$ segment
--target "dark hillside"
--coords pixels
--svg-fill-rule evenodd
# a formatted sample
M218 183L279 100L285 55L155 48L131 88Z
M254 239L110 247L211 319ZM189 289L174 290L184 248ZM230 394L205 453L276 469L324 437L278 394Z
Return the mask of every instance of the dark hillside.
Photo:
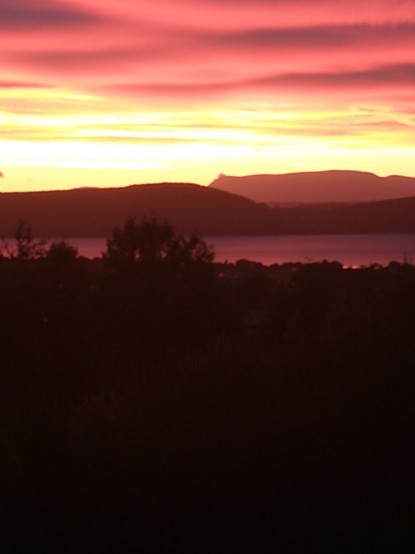
M97 237L108 236L113 226L122 222L129 217L153 216L161 220L166 219L171 222L180 233L189 233L196 231L205 234L256 234L273 232L272 223L273 215L270 210L247 199L193 184L169 184L163 183L108 189L78 189L67 191L20 193L0 193L0 235L11 236L16 226L16 222L22 219L30 223L35 234L44 237Z
M339 203L307 204L291 207L278 207L272 208L237 195L193 184L164 184L133 185L125 188L101 189L79 189L64 191L21 193L0 193L0 236L12 236L20 219L31 225L34 236L46 238L108 237L113 227L124 222L128 217L152 217L170 222L179 233L188 234L196 231L204 236L296 234L330 234L415 233L415 197L364 203Z
M280 222L286 233L301 234L376 234L403 233L415 233L415 197L410 198L398 199L366 203L348 204L332 204L306 205L283 209L279 212L283 218Z

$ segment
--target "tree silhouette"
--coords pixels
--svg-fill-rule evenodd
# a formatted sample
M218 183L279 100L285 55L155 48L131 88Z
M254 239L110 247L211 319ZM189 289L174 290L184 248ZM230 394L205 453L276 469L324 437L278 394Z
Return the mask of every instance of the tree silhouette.
M179 236L175 238L168 253L167 260L181 267L191 264L201 263L206 264L213 262L214 257L214 253L211 247L206 244L195 232L189 238Z
M148 263L161 260L166 257L174 237L174 231L172 226L166 223L159 223L154 219L149 219L143 218L140 224L133 218L128 218L122 227L114 227L111 238L107 239L107 250L103 257L115 265L120 264L126 265L138 262Z
M165 262L175 267L183 267L189 264L198 263L209 263L213 261L214 253L206 243L194 233L188 238L176 234L172 225L166 222L160 222L153 218L143 218L139 223L133 218L128 218L122 227L117 226L113 229L111 238L107 239L107 250L103 257L114 266L149 265L161 262Z
M32 234L31 227L22 219L18 224L14 233L15 245L11 246L6 242L4 242L1 249L2 251L2 255L7 257L21 261L33 260L44 257L46 253L45 247L46 243L44 240L35 240Z
M77 248L73 246L69 243L63 240L61 241L51 243L45 254L46 259L55 262L71 262L75 260L78 256L78 252Z

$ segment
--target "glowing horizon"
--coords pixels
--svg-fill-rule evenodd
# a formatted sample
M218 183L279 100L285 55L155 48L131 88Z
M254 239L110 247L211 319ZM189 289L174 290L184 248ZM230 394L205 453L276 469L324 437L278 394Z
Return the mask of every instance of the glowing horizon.
M0 0L1 63L0 88L0 191L64 189L82 186L123 186L135 183L170 181L208 184L220 173L234 175L340 169L368 171L384 176L391 174L414 176L415 112L414 98L415 86L415 2L380 0L374 4L342 1L334 3L323 0L260 0L254 4L245 0L154 0L147 2L96 0L15 0L12 5L6 0Z

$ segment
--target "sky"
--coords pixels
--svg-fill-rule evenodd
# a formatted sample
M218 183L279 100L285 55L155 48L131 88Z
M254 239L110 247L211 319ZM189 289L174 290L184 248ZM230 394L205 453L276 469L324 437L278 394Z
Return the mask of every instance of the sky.
M340 169L370 171L380 175L397 174L415 176L415 0L115 0L0 0L0 191L46 190L93 186L105 187L164 181L210 183L218 174L237 175Z

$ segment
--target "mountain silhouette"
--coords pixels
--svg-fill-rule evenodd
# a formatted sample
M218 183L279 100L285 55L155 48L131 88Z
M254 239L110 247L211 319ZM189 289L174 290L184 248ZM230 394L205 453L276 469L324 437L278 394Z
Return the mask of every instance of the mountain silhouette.
M9 193L0 193L0 236L12 237L20 220L30 225L34 236L44 238L109 237L114 226L124 223L127 218L153 217L171 223L177 232L184 234L198 232L203 236L295 234L400 233L415 233L415 197L369 202L305 204L281 207L271 207L234 194L195 184L160 183L156 184L132 185L128 187L104 189L96 188L86 188L63 191Z
M68 238L73 237L108 237L113 227L122 223L129 217L153 217L171 222L178 232L187 234L196 231L206 235L253 234L273 232L272 226L274 215L265 205L260 205L248 199L210 188L194 184L161 183L157 184L131 185L127 187L103 189L95 188L82 188L64 191L9 193L0 193L0 236L12 236L19 220L23 220L30 225L35 236L47 238L52 237Z
M238 177L221 175L209 185L213 188L244 196L258 202L264 202L272 204L286 204L340 202L362 202L391 199L415 196L415 178L394 175L387 177L380 177L372 173L353 171L347 171L331 170L331 171L295 173L270 175L266 174L244 176Z

